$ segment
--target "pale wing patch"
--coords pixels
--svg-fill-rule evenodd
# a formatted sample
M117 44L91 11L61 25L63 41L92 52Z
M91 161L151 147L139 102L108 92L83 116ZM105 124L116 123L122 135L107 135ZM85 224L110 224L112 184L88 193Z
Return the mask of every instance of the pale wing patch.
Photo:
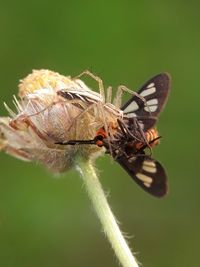
M151 83L146 87L149 88L156 86L155 85L155 83Z
M152 94L156 92L156 88L154 87L147 89L141 92L140 95L140 96L145 97Z
M158 104L158 100L156 99L152 99L147 101L147 105L157 105Z
M152 173L156 173L157 170L156 167L155 163L152 161L145 161L144 160L142 169L147 172Z
M149 107L145 107L144 110L148 112L155 112L157 110L157 106L151 106Z
M158 100L156 99L152 99L146 102L148 103L146 103L147 105L148 106L144 107L144 110L148 112L155 112L157 110L158 106Z
M143 165L151 167L156 167L156 166L155 162L151 160L152 161L148 160L145 160L143 163Z
M144 185L149 188L151 185L152 184L144 182Z
M152 160L145 160L143 163L144 165L154 167L156 166L155 162Z
M144 183L151 185L151 184L153 181L154 180L150 177L141 173L137 173L139 174L136 174L136 177Z
M135 161L136 157L132 157L128 159L128 162L131 163Z
M127 118L130 118L137 117L137 116L134 112L132 113L125 114Z
M143 122L140 121L139 124L142 130L144 130L145 124L144 126Z
M135 102L137 101L132 101L126 108L124 111L124 113L127 113L135 111L139 109L139 107L137 103Z

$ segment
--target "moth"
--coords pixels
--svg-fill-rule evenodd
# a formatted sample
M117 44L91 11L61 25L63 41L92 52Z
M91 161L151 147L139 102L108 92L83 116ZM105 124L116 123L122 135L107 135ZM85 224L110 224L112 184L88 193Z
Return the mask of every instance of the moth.
M149 155L147 151L159 143L160 136L155 128L158 118L166 103L169 93L171 79L169 73L162 73L155 76L149 80L140 88L138 92L131 97L121 108L123 115L122 119L117 119L118 123L118 126L115 130L114 135L110 136L103 126L98 130L93 140L70 140L66 142L58 143L64 145L89 144L93 144L101 147L105 147L107 153L113 157L131 177L137 184L147 192L156 197L162 197L168 192L167 175L163 166Z

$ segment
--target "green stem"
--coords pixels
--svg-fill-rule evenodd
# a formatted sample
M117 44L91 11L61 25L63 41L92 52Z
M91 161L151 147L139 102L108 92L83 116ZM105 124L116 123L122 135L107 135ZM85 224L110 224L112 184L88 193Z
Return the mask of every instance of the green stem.
M120 230L115 218L110 208L96 173L95 169L91 160L85 160L81 158L77 158L76 167L83 179L86 189L91 200L95 210L101 222L104 231L109 240L114 251L119 261L123 267L138 267L138 265Z

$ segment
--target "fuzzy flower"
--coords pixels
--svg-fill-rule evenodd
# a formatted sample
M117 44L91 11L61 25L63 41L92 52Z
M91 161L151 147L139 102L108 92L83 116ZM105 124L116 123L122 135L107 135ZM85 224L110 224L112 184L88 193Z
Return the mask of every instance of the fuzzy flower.
M87 157L103 150L95 145L69 146L57 145L54 143L75 139L93 139L98 128L102 126L102 119L96 117L94 109L88 110L87 102L80 99L69 100L62 97L59 93L63 90L71 92L81 92L82 94L91 95L96 102L101 102L101 96L88 88L81 80L63 76L55 72L47 70L35 70L24 79L20 81L19 88L19 100L14 96L14 103L18 112L14 112L5 104L10 116L8 117L0 117L0 149L5 151L9 154L18 158L28 161L36 161L45 165L52 171L57 172L63 172L73 166L73 158L78 153Z

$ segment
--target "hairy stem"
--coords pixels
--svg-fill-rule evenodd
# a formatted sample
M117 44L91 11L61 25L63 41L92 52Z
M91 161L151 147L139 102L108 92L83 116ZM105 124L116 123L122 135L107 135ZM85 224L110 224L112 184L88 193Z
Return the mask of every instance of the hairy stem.
M98 178L95 169L91 160L86 160L78 158L76 162L76 168L80 173L83 179L86 189L91 200L94 208L100 220L104 230L105 234L108 238L115 253L119 261L123 267L138 267L138 265L120 230L115 218L110 208L105 195Z

